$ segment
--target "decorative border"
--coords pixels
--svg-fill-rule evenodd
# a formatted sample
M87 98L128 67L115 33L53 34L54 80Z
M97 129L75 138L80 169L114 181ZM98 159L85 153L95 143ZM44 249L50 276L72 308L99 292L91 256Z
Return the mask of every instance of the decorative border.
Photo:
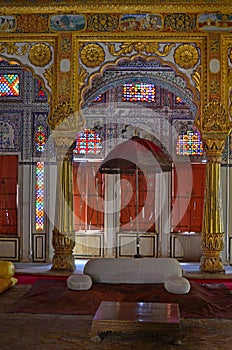
M45 262L46 260L46 234L33 234L33 261L36 262Z
M0 246L2 246L2 248L0 248L0 259L3 260L19 261L19 246L20 238L18 237L0 237ZM8 255L2 254L1 256L1 251L6 251L11 252L13 253ZM3 248L4 245L7 248Z

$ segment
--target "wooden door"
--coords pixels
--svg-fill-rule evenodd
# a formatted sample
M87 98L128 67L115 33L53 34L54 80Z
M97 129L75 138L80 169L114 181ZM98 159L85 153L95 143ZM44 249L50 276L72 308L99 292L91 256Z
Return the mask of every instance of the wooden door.
M184 163L180 171L182 173L178 175L178 177L182 183L178 184L177 179L178 181L175 171L173 173L173 182L172 184L173 188L172 207L174 207L172 218L172 232L186 232L184 231L193 232L202 232L202 226L204 203L205 184L206 178L206 164L192 164L191 167L187 167ZM192 177L192 187L190 180ZM193 176L189 173L191 171Z

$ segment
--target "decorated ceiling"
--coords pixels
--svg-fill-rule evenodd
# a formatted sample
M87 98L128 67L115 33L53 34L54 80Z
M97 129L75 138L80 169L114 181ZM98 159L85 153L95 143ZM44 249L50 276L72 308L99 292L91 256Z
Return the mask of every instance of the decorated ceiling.
M172 112L171 119L179 120L179 124L186 119L200 118L206 105L213 100L218 100L231 115L232 55L232 9L231 0L217 0L193 1L189 0L137 1L80 1L35 1L13 1L1 0L2 11L0 17L0 54L2 59L14 60L38 78L47 94L50 107L49 124L53 129L72 112L91 106L94 100L103 93L107 101L118 101L117 89L123 82L132 83L139 80L145 83L155 83L160 91L166 89L171 94L181 99L187 107L183 114L183 106ZM159 100L159 107L164 114L164 107L169 109L170 103Z

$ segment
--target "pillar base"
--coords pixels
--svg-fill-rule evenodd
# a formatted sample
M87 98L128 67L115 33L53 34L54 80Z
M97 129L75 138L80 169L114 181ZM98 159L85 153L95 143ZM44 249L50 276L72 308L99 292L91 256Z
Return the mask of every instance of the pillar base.
M222 261L220 257L210 257L202 256L200 264L200 272L203 273L225 273L225 270Z
M62 272L72 272L74 271L76 267L75 264L75 260L73 255L55 254L53 257L51 271Z

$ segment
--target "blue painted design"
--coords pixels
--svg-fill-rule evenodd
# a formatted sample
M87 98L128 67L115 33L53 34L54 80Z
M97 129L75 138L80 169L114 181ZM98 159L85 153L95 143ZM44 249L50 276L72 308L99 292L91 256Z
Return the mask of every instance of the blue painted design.
M126 14L121 17L120 24L120 29L124 31L140 31L138 30L147 31L156 31L161 29L162 27L162 19L160 15L154 14Z
M14 16L0 16L0 31L3 32L13 32L16 28L16 21Z
M79 31L85 29L86 21L85 17L82 15L72 15L66 14L64 15L55 15L50 17L50 29L54 31Z
M228 14L222 14L210 13L208 14L203 14L199 15L198 20L198 25L199 29L207 31L232 31L232 15Z

